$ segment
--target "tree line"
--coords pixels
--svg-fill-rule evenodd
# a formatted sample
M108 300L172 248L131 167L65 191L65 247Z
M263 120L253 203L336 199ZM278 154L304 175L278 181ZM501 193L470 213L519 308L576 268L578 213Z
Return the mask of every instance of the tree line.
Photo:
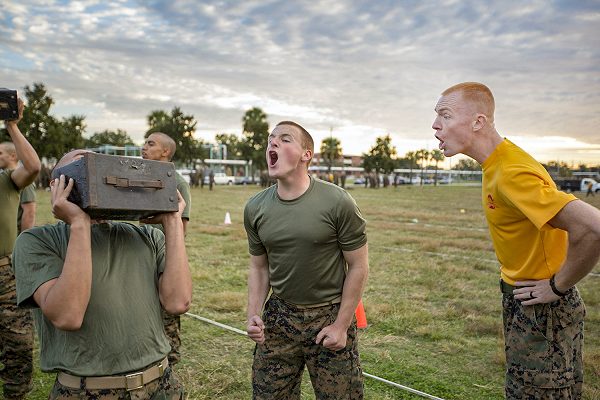
M102 145L124 146L135 145L132 139L125 130L107 130L93 133L90 137L85 137L87 127L84 115L73 115L60 119L51 114L51 109L56 102L43 83L35 83L24 87L21 96L26 104L22 120L19 123L19 128L41 157L56 160L71 149L82 148L96 148ZM163 132L175 140L177 147L173 162L193 166L196 160L207 158L210 144L194 137L197 125L194 116L183 112L180 107L174 107L171 111L159 110L151 111L147 117L148 128L145 133L145 138L155 132ZM266 167L264 156L269 128L266 114L259 108L253 108L245 113L242 119L243 138L233 134L217 134L215 138L217 143L225 144L233 158L252 160L254 165L261 169ZM0 142L11 140L4 126L0 131Z
M49 159L58 159L67 151L77 148L96 148L102 145L125 146L135 144L127 132L121 129L96 132L86 138L85 115L73 115L60 119L52 115L51 108L56 103L43 83L34 83L25 87L22 96L27 106L22 119L19 124L19 128L41 157ZM173 162L194 168L196 161L207 158L211 144L194 137L198 122L193 115L184 113L180 107L174 107L171 111L161 110L151 111L146 118L148 127L145 133L145 138L155 132L162 132L173 138L178 146ZM251 160L255 172L266 169L265 153L269 128L268 118L266 113L257 106L245 112L242 118L242 135L219 133L215 134L215 142L226 146L229 159ZM440 150L430 150L423 149L409 152L403 157L398 157L396 149L391 142L390 134L376 138L376 143L363 155L363 167L368 172L388 174L397 168L424 169L433 162L436 167L445 158ZM324 163L329 166L342 165L343 159L342 145L339 139L331 136L322 140L319 150ZM480 169L478 164L470 160L460 160L455 168L469 170ZM0 142L11 139L3 128L0 132Z

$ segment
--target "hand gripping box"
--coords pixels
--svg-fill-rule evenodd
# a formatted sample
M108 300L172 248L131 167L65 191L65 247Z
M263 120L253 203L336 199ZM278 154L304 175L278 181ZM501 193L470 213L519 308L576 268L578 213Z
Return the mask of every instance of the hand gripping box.
M53 171L53 177L65 176L74 179L74 187L67 200L76 204L94 219L113 220L135 220L160 213L178 211L178 201L174 163L148 160L131 157L108 155L89 152L84 153L82 157Z

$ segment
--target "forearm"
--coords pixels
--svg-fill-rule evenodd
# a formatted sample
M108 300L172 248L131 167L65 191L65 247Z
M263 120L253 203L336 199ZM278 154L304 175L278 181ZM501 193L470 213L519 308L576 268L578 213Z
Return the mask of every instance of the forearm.
M588 230L569 235L569 246L566 259L561 268L555 277L555 283L558 290L564 292L573 286L588 274L598 262L600 255L600 250L599 246L600 240L600 225L595 230Z
M19 171L17 184L21 189L34 181L41 168L41 162L35 150L22 134L15 122L7 122L7 130L15 147L17 157L21 162L23 166L17 169L24 172Z
M191 305L192 293L192 281L184 238L183 223L181 219L177 214L172 217L165 218L163 222L163 226L165 234L165 248L166 254L165 269L159 282L159 294L161 302L166 311L172 314L181 314L187 311Z
M368 264L364 263L365 264L355 265L349 268L343 286L342 299L337 317L335 323L341 325L344 329L348 329L353 320L354 314L362 295L368 274Z
M561 268L555 277L555 283L558 290L564 292L574 285L592 270L597 263L600 255L600 210L580 200L576 200L569 203L549 222L551 226L568 232L568 245L567 256Z
M50 288L38 302L45 316L58 328L66 330L76 330L81 326L89 301L91 292L92 272L91 237L90 221L74 222L70 227L70 235L65 260L61 274Z
M35 224L35 219L36 205L35 201L30 203L26 203L22 204L23 212L21 220L21 231L23 231L32 228Z
M261 315L264 304L270 288L270 284L268 272L268 267L262 266L255 266L251 265L248 277L248 296L247 319L249 319L255 315Z

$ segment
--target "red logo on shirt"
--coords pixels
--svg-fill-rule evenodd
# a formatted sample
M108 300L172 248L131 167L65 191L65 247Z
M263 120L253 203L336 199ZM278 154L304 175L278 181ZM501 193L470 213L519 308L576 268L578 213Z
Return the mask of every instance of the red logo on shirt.
M496 207L494 200L491 194L488 194L487 197L487 204L488 208L493 209L497 208Z

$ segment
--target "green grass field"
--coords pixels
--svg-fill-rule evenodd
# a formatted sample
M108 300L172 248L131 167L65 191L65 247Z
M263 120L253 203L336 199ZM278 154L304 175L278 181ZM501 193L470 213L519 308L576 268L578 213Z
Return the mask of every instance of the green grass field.
M453 186L402 187L379 189L349 188L367 220L370 257L370 275L363 298L369 327L361 331L359 339L363 370L368 373L446 399L502 399L504 362L498 268L481 207L480 188ZM193 211L187 239L187 246L194 282L194 299L190 312L244 330L245 326L246 283L249 256L242 218L244 203L259 187L218 187L213 191L192 189ZM182 362L175 368L193 399L247 399L251 397L250 375L253 345L246 337L182 315ZM594 275L587 276L578 286L587 305L585 359L585 400L600 399L600 266L595 266ZM421 397L365 377L365 399L417 399ZM46 399L55 375L41 373L36 365L35 388L29 399ZM52 222L48 193L38 192L38 224ZM314 398L306 373L303 385L303 399ZM226 212L230 212L232 225L223 225ZM588 201L600 209L600 195Z

